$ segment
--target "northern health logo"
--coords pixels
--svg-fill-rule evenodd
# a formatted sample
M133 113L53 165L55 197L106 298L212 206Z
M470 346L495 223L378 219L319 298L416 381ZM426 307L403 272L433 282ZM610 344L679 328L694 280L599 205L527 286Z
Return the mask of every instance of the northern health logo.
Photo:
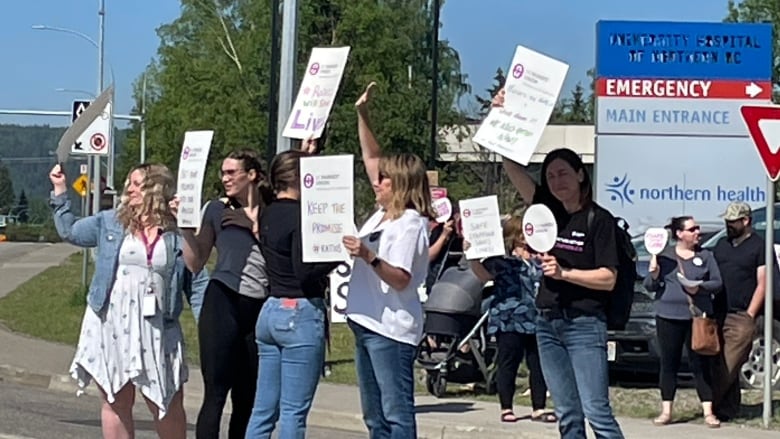
M626 174L621 178L617 176L613 177L612 182L605 183L606 188L606 192L610 194L610 199L615 202L620 202L622 208L626 203L630 204L634 204L633 198L636 192L631 187L631 183Z

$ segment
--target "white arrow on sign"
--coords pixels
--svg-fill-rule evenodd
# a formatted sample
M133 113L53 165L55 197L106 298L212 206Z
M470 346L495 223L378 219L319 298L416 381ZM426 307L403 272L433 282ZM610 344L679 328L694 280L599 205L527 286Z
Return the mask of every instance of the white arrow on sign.
M755 83L756 82L751 82L751 83L745 86L745 94L749 96L750 98L754 98L760 94L763 90L763 88Z
M758 126L765 138L771 153L776 154L780 148L780 120L768 119L762 119L758 121Z

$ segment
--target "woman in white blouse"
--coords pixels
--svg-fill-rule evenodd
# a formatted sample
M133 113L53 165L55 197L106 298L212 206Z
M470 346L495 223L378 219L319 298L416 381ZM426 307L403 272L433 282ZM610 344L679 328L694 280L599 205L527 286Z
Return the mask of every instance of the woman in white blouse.
M416 438L416 431L414 404L414 380L413 365L417 346L422 335L423 313L417 289L425 280L428 267L428 244L427 225L432 215L430 192L424 163L418 156L411 154L383 156L369 123L367 106L372 83L356 103L358 118L358 130L364 164L380 209L369 218L356 237L346 235L342 244L355 259L347 302L347 316L350 327L355 334L356 348L355 358L364 420L371 438Z

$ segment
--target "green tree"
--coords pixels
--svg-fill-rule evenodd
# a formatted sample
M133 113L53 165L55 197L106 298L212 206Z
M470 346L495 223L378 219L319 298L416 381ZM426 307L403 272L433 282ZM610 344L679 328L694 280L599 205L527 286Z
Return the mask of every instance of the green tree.
M479 116L482 118L486 117L490 110L492 105L492 100L501 89L503 88L506 81L506 76L501 67L497 68L497 69L493 79L493 84L489 90L488 88L488 97L482 97L476 94L475 98L479 106Z
M780 0L744 0L737 2L733 0L729 0L727 4L728 12L724 22L743 22L766 23L772 23L774 39L773 42L773 54L774 52L772 81L775 86L774 91L774 98L775 102L780 102L780 37Z
M147 89L146 104L148 160L162 162L176 169L184 131L196 129L215 129L210 163L216 163L235 147L253 147L264 153L267 134L271 24L270 0L254 1L228 0L182 0L181 17L157 29L160 40L159 55L146 70ZM313 47L350 45L351 51L338 97L331 114L326 152L359 153L354 102L370 80L377 81L378 87L372 111L378 137L386 150L415 152L427 160L429 154L432 11L428 0L355 1L351 0L302 0L300 5L297 67L299 80ZM439 53L439 127L462 124L462 117L454 108L458 98L469 88L461 71L458 53L442 40ZM140 133L137 124L129 134L122 163L124 171L137 162ZM207 168L204 195L210 197L219 192L218 164ZM364 179L358 179L358 203L368 207L373 197ZM140 78L135 85L136 106L141 108Z
M15 195L13 185L9 171L9 170L5 163L0 162L0 214L7 214L13 206L15 201Z
M27 197L24 189L22 189L19 196L18 200L12 211L13 215L17 216L17 220L22 223L28 222L29 216L29 209Z

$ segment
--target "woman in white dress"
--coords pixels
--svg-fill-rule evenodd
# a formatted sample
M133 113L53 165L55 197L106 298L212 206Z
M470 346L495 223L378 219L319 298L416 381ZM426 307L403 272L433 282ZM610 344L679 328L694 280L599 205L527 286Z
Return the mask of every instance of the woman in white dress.
M101 420L104 438L134 438L133 407L137 389L142 394L155 420L155 427L160 438L186 438L186 421L183 403L182 387L188 376L184 355L183 337L178 318L182 308L182 291L185 287L183 251L183 241L178 234L174 212L175 183L171 172L164 165L142 164L134 168L127 177L118 207L77 220L70 209L65 176L57 164L49 175L53 188L51 203L56 227L63 240L82 247L96 247L95 271L91 282L77 350L70 371L83 390L93 379L100 390L102 399Z

